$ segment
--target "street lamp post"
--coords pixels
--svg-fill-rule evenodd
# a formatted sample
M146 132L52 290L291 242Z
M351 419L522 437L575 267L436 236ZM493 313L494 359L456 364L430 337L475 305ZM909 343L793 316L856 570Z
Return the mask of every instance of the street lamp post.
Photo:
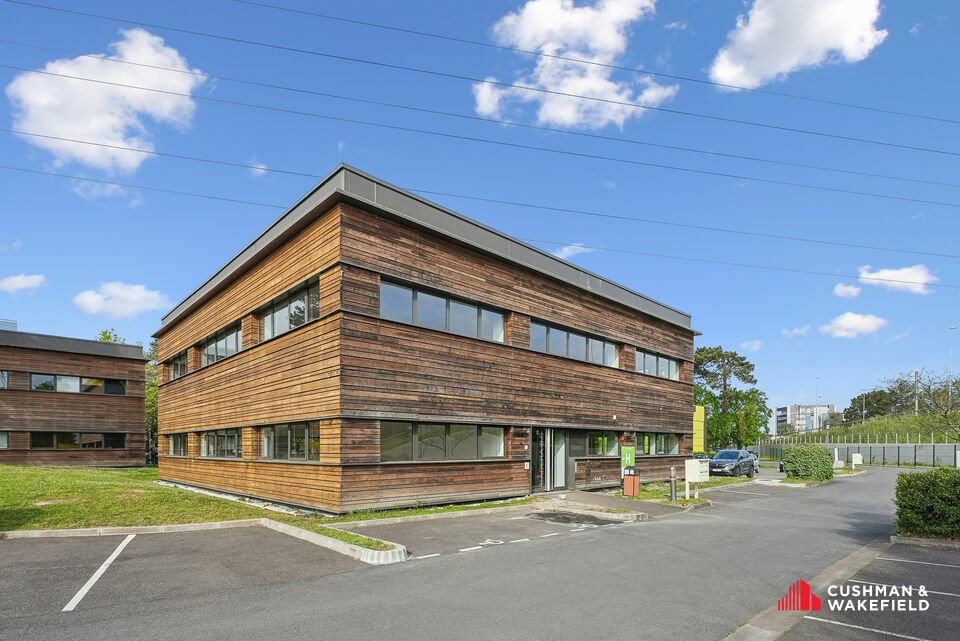
M947 380L948 396L947 411L949 412L952 407L952 385L953 387L952 376L953 348L953 333L957 328L959 326L948 327L948 382Z

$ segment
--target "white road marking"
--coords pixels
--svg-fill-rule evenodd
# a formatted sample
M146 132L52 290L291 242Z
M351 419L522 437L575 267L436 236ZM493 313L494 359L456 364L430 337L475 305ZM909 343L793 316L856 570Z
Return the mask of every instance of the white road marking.
M501 540L488 539L484 541L478 544L482 546L487 545L502 545L504 542Z
M578 529L573 529L569 531L571 532L580 532L585 531L585 528L576 528Z
M508 541L511 543L528 542L531 540L528 538L523 538L521 539L514 540Z
M847 582L855 583L873 585L893 587L901 587L899 586L895 586L891 584L887 584L872 582L851 579ZM934 594L946 596L956 597L960 598L960 594L949 593L947 592L942 592L926 589L925 591L930 594Z
M864 627L856 625L834 621L813 616L805 615L804 618L810 620L841 626L893 637L910 640L911 641L930 641L930 640L918 637L910 636L876 629Z
M960 565L957 565L938 563L893 558L885 557L881 557L879 556L875 559L880 560L899 562L918 564L945 567L956 568L960 568Z
M440 556L440 554L439 553L435 553L433 554L423 555L415 557L414 558L420 560L418 559L423 559L432 558Z
M464 552L478 550L482 549L482 546L472 546L474 547L462 548L464 549L459 549L459 552Z
M739 494L749 495L764 496L768 496L767 494L761 493L752 492L744 491L739 491L722 489L712 490L712 491Z
M125 538L79 591L68 603L61 611L65 612L73 611L80 602L113 562L136 535L132 534Z
M540 538L552 537L553 536L557 536L561 533L555 532L553 533L545 534L540 536Z
M609 527L614 526L621 525L621 523L611 523L601 526L604 527Z

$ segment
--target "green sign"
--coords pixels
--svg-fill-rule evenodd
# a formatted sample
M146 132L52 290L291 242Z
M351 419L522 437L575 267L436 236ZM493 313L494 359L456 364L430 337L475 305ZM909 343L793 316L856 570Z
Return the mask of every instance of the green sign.
M628 466L633 466L635 463L635 453L636 449L635 446L621 446L621 467L622 469Z

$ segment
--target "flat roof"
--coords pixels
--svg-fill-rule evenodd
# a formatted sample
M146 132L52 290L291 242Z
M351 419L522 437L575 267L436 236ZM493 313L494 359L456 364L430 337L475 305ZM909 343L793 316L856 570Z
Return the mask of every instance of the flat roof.
M41 334L10 330L0 330L0 346L4 346L53 351L109 357L145 360L142 348L137 345L132 345Z
M576 287L692 332L690 315L613 282L435 203L385 182L348 165L341 164L231 260L163 317L155 336L159 336L190 312L228 285L245 271L302 229L320 214L338 202L347 201L450 239Z

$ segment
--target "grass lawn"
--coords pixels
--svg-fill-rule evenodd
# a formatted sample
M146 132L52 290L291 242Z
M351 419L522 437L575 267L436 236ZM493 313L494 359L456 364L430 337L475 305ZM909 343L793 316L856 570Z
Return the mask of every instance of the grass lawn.
M643 500L654 500L669 499L670 495L669 482L657 482L642 484L638 495L634 497L627 497ZM691 484L691 493L698 487L702 490L703 489L743 483L748 482L753 479L741 477L713 477L709 481L696 484ZM677 485L677 491L678 497L683 495L683 481L678 480Z

